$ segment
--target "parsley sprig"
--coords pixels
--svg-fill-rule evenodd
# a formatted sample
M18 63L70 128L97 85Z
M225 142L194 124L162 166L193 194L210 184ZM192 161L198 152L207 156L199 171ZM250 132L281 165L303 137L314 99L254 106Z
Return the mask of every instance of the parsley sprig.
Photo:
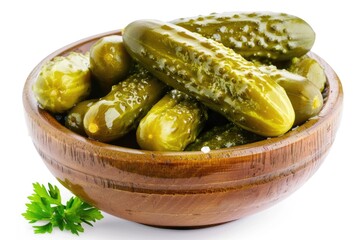
M27 210L22 214L31 224L40 221L46 223L43 225L34 226L34 233L51 233L54 227L57 227L61 230L68 230L74 234L79 235L79 232L84 232L84 228L82 226L82 222L91 226L94 226L90 223L103 218L103 216L99 210L78 198L79 197L71 197L64 206L61 201L61 196L58 187L48 184L48 191L45 186L38 183L33 183L34 193L30 196L28 198L31 202L26 204Z

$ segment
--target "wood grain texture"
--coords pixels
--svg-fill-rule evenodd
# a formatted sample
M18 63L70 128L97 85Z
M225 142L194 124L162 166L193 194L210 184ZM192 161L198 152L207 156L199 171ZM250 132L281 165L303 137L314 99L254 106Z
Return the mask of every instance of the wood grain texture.
M211 151L210 153L192 152L155 152L126 148L98 142L77 135L60 124L47 112L39 108L30 88L36 79L42 64L58 55L63 55L70 51L85 52L100 37L119 33L119 31L112 31L82 40L58 50L47 57L35 67L27 79L23 91L23 105L30 135L37 150L51 172L61 183L75 194L104 211L119 217L144 224L167 227L190 227L207 226L232 221L257 212L269 207L288 196L304 184L317 170L328 153L334 141L341 118L343 95L341 83L335 72L323 59L312 53L309 55L316 59L324 66L328 80L326 102L318 117L312 119L282 136L250 144L227 149Z

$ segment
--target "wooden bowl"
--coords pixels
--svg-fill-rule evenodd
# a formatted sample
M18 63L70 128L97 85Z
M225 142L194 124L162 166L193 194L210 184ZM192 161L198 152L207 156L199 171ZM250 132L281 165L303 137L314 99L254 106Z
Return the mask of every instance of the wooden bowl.
M38 75L41 65L58 55L62 55L72 51L86 52L95 41L104 36L119 33L117 30L84 39L69 45L51 54L36 66L27 79L23 92L23 101L29 132L35 146L49 170L64 186L87 202L110 214L136 222L155 226L170 227L196 227L213 225L235 220L260 211L273 205L288 196L300 187L312 176L322 163L334 141L341 117L343 96L341 83L335 72L323 59L312 53L309 55L316 59L324 66L328 80L326 97L324 106L318 117L312 119L282 136L261 141L254 143L221 150L214 150L208 153L196 152L166 152L146 151L97 142L75 134L62 125L49 113L39 108L32 92L31 88Z

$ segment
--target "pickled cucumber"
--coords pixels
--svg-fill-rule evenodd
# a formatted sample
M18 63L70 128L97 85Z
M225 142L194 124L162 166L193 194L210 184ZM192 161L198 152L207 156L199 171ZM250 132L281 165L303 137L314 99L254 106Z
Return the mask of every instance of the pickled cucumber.
M201 16L190 18L185 18L173 20L172 23L217 41L232 49L247 59L269 59L279 61L290 60L294 57L299 57L307 53L313 46L315 39L315 33L309 24L299 17L283 13L267 12L234 12L230 13L216 13L205 16Z
M75 105L69 112L66 116L65 118L65 122L64 123L67 128L83 136L86 136L85 130L83 124L83 119L85 114L89 108L89 107L93 105L93 103L97 101L97 99L91 99L89 100L83 101Z
M207 118L206 108L196 100L177 90L172 90L163 97L160 101L156 103L141 121L137 129L137 142L142 149L160 151L183 151L188 144L194 141L202 129Z
M32 87L32 89L40 107L53 113L62 113L72 108L76 104L83 100L90 94L91 88L91 80L89 66L89 56L81 53L73 52L66 56L58 56L43 65L41 69L38 77L35 83Z
M245 144L262 140L265 138L251 132L245 130L239 127L232 123L227 124L213 127L213 128L203 133L192 143L184 150L189 151L204 151L204 152L223 148L227 148Z
M220 113L240 127L264 136L278 136L288 131L293 124L295 116L291 103L283 88L274 81L267 75L261 72L253 63L246 60L232 50L215 41L202 36L170 23L153 20L138 20L126 26L123 36L124 43L130 55L161 80L171 86L194 97L208 107Z
M92 45L90 49L90 69L98 84L102 90L102 92L108 93L113 85L126 78L132 65L132 59L126 51L123 45L122 36L116 35L111 35L102 38Z
M310 118L315 116L319 113L322 108L323 104L323 98L321 93L316 86L306 79L298 81L295 80L290 82L288 78L284 80L280 79L277 82L285 89L295 111L295 117L294 126L302 124Z
M295 74L283 69L278 69L274 66L263 65L259 63L256 64L262 72L267 74L281 86L283 87L287 94L290 100L295 112L295 117L294 126L299 125L303 123L310 118L315 116L319 113L322 108L323 104L323 98L320 90L310 81L306 78L297 74Z
M315 85L321 92L324 90L326 82L326 76L323 68L315 59L305 56L304 57L298 58L294 58L289 68L289 71L300 75L305 77Z
M109 142L117 139L123 136L131 130L137 127L137 125L140 120L155 103L162 97L166 90L166 86L160 81L144 70L130 76L125 80L113 86L111 91L105 97L101 98L88 109L84 117L84 128L87 135L93 139L104 142Z

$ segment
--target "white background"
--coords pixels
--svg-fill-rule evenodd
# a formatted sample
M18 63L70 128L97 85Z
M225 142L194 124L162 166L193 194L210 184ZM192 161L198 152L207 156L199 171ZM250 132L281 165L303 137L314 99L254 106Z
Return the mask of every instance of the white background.
M60 1L15 0L0 2L0 139L2 139L0 146L0 239L82 239L101 240L124 239L154 239L158 240L195 239L199 240L228 239L302 239L360 239L360 202L359 193L360 173L359 140L360 134L359 113L360 81L360 58L359 17L360 9L355 6L356 1L349 0L335 1L298 0L294 1L267 0L231 1L227 0L215 1L198 1L194 0L160 1L155 0L139 1L135 0L119 1L64 0ZM27 197L32 191L32 182L39 182L44 184L48 182L59 185L46 168L34 148L26 128L22 103L22 89L27 76L36 64L52 52L70 43L92 35L121 28L133 20L144 18L154 18L166 21L180 17L228 11L261 11L287 12L301 17L311 24L317 35L313 51L325 59L338 74L343 84L345 95L342 123L335 142L327 158L316 174L299 190L276 206L257 214L226 224L209 228L193 230L174 230L154 228L116 218L106 214L104 219L96 223L93 228L86 227L85 232L78 237L67 232L54 231L51 235L35 235L31 226L21 215L25 208ZM66 189L61 188L65 198L72 196Z

